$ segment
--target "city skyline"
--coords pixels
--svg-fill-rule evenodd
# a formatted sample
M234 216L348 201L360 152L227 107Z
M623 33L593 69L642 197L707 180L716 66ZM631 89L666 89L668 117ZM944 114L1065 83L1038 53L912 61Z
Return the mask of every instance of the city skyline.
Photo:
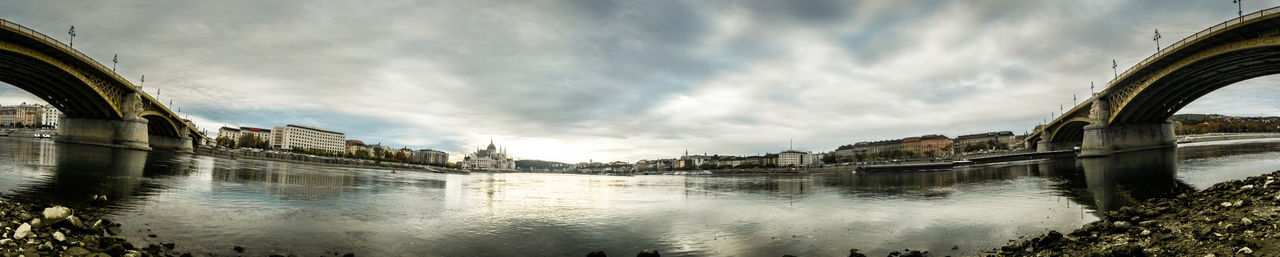
M183 109L199 127L211 132L222 126L269 127L280 124L306 124L346 132L350 138L412 148L439 149L461 155L493 137L519 158L567 162L669 158L684 149L723 154L747 154L778 151L794 138L798 148L822 152L856 142L938 133L952 135L1007 130L1020 134L1060 111L1058 105L1073 106L1072 97L1087 98L1090 81L1102 88L1113 74L1112 59L1121 71L1154 52L1151 31L1158 28L1168 43L1236 15L1236 4L1200 1L1156 2L968 2L933 5L896 5L894 1L845 4L824 1L704 3L680 2L507 3L503 2L373 3L311 2L307 4L242 2L195 3L4 1L0 16L67 41L66 28L77 25L76 48L102 62L119 55L119 73L130 79L148 75L144 90ZM1263 77L1224 88L1189 105L1183 112L1235 115L1276 115L1276 77ZM0 102L43 102L12 86L0 86ZM1273 1L1250 1L1243 4L1245 13L1277 4Z

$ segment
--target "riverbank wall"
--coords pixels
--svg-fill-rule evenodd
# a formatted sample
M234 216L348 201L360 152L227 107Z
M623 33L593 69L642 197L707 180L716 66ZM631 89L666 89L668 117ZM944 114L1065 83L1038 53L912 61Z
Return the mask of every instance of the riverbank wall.
M1232 140L1255 139L1280 138L1280 133L1212 133L1210 134L1184 135L1180 135L1176 137L1178 143L1191 143L1217 141Z
M268 151L253 149L227 149L203 147L199 147L195 149L195 154L232 159L248 159L285 162L312 165L351 168L378 169L387 169L413 171L443 173L468 174L468 171L443 167L393 162L386 162L338 157L327 157L296 153Z
M0 131L0 136L17 137L34 137L35 134L40 134L57 135L57 129L47 128L2 128Z

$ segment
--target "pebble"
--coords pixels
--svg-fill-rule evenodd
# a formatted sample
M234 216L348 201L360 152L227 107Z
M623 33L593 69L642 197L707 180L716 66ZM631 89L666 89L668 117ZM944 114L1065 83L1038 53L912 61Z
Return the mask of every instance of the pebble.
M1115 228L1126 229L1131 225L1128 222L1124 221L1117 221L1112 224Z
M66 241L66 237L61 231L56 231L52 235L54 239L60 242Z
M64 257L65 256L84 256L89 254L90 253L87 249L80 247L72 247L67 249L63 252Z
M1222 202L1220 205L1223 207L1232 207L1233 204L1230 202ZM1278 197L1280 197L1279 195Z
M1240 254L1244 254L1248 255L1253 253L1253 250L1248 247L1243 247L1236 252Z
M1143 230L1140 234L1140 236L1145 236L1143 237L1150 236L1152 232L1149 230Z
M637 254L637 257L660 257L660 255L658 251L653 249L646 249Z
M66 220L71 223L74 227L83 229L85 227L82 221L78 218L74 216L68 216Z
M22 239L30 235L31 233L31 226L26 223L22 223L18 228L13 234L13 238L18 239Z
M1253 223L1254 222L1250 219L1246 217L1241 219L1241 223L1244 225L1252 225Z
M1254 185L1245 185L1240 188L1241 190L1245 190L1254 189Z

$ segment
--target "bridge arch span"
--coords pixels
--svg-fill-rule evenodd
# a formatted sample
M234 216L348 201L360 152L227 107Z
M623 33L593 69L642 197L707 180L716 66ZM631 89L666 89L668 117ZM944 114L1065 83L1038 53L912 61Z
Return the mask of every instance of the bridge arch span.
M195 127L162 104L107 67L78 51L41 33L0 18L0 82L11 85L36 96L62 112L55 140L66 142L145 150L166 149L188 152L204 137Z
M1093 123L1091 120L1081 117L1073 118L1067 121L1062 125L1057 127L1054 131L1050 133L1049 142L1079 142L1083 139L1084 133L1084 127Z
M1280 74L1280 35L1273 35L1262 38L1257 38L1244 42L1225 45L1196 54L1197 58L1186 60L1184 64L1169 67L1152 77L1148 85L1133 94L1131 98L1116 109L1109 123L1114 124L1146 124L1163 122L1181 109L1195 100L1214 91L1241 81L1269 75Z
M1117 76L1102 90L1034 132L1028 142L1035 142L1041 150L1058 150L1062 147L1040 147L1061 145L1065 142L1080 142L1082 157L1105 156L1120 152L1173 147L1176 143L1172 127L1168 120L1174 114L1197 99L1217 90L1244 80L1280 73L1280 6L1233 18L1191 35L1162 49ZM1083 137L1078 132L1083 128Z
M69 117L103 119L117 119L121 117L115 105L107 100L107 97L92 89L89 83L88 79L67 69L68 65L48 56L40 54L31 49L18 46L10 43L0 42L0 81L14 86L30 93L56 107Z

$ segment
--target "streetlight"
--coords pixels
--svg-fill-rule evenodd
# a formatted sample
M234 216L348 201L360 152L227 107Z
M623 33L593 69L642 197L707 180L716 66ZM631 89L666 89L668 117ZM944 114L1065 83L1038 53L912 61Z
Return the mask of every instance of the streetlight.
M1113 66L1112 64L1113 72L1113 77L1118 78L1118 72L1117 68L1118 66L1115 59L1113 59Z
M1237 3L1238 7L1238 16L1242 21L1242 4L1243 0L1233 0L1233 3Z
M72 25L69 30L68 33L70 36L70 42L69 47L73 47L74 45L74 38L76 34L75 33L74 25Z
M112 58L113 64L112 71L114 72L116 71L116 67L118 63L118 54L114 55L113 56L113 60Z
M1158 41L1161 37L1160 32L1159 34L1158 29L1156 29L1154 35L1153 39L1156 43L1157 48L1157 52L1159 52L1161 48L1160 47L1159 41Z

